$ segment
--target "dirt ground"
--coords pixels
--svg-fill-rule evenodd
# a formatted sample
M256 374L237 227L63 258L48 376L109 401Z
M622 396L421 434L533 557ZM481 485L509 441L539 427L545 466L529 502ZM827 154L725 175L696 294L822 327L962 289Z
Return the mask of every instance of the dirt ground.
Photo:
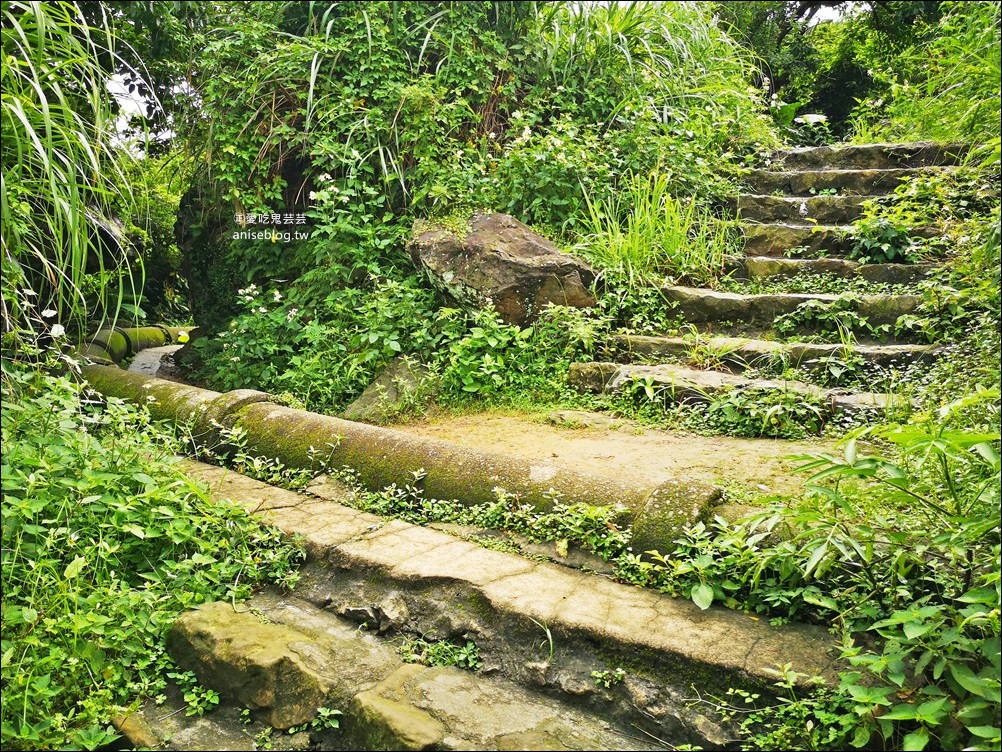
M790 471L797 464L787 459L789 455L811 452L834 451L831 443L709 436L639 427L628 421L618 421L611 427L565 427L547 424L545 416L493 413L433 416L425 420L391 426L396 429L420 436L447 441L459 445L574 466L592 473L628 473L657 482L674 477L696 478L727 487L745 487L755 495L790 494L799 491L806 475Z

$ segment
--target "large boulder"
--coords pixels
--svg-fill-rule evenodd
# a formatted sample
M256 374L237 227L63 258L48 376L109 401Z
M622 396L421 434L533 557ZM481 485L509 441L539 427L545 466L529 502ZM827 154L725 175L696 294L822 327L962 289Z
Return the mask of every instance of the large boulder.
M583 307L595 306L595 299L589 290L595 274L588 266L576 258L563 252L554 244L508 214L473 215L467 231L458 233L446 228L426 223L416 224L408 248L415 263L426 272L433 285L448 294L467 310L479 310L492 303L504 322L521 326L532 321L547 304Z

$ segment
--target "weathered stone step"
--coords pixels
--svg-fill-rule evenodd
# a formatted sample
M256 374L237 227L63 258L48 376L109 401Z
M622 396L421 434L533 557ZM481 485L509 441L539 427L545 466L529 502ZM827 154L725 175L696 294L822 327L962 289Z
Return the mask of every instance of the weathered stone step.
M811 363L823 359L855 356L870 364L884 368L899 367L913 363L930 363L940 355L941 347L933 345L852 345L788 342L731 337L712 337L701 339L697 342L683 337L664 337L637 335L614 335L607 341L612 350L628 357L650 361L666 357L687 358L692 356L715 357L735 369L764 366L779 360L793 367L803 366L809 369L814 365L824 368L824 363Z
M870 195L848 196L780 197L775 196L746 194L738 196L737 207L739 217L746 222L770 223L775 222L816 223L828 225L838 225L852 223L862 215L864 201L874 198Z
M708 403L716 396L735 390L780 391L826 401L832 411L841 411L852 414L862 411L882 411L897 404L899 398L889 394L856 392L850 393L840 389L825 389L805 382L776 379L751 379L737 374L702 370L666 364L656 365L629 365L596 362L571 364L568 379L572 386L582 391L615 393L634 383L641 383L656 390L657 394L667 402L682 403Z
M744 236L744 250L747 255L777 257L787 255L803 258L830 254L841 255L848 253L853 248L852 225L831 225L790 222L786 223L777 222L765 224L745 222L740 225ZM927 226L913 229L912 234L917 237L931 238L941 234L941 229L933 226Z
M793 223L755 224L744 222L741 226L743 232L745 253L750 256L768 256L779 257L789 252L798 257L809 257L824 254L845 254L852 248L851 225L839 226Z
M904 264L879 263L863 264L852 260L835 258L793 259L762 256L742 258L736 265L735 271L738 278L758 281L777 278L785 278L800 275L829 275L851 279L861 279L874 284L909 285L915 284L927 278L939 265L928 263Z
M876 144L810 147L779 150L772 155L772 166L781 169L807 169L811 170L835 168L870 169L909 168L946 165L958 165L967 153L968 147L963 144L938 144L930 142Z
M309 722L321 707L341 709L340 728L330 734L335 749L378 750L484 750L529 749L608 750L659 749L659 745L612 728L604 717L491 674L404 663L391 643L359 629L358 625L298 599L265 593L235 608L228 602L209 603L181 615L169 634L169 653L182 668L195 671L203 684L247 707L274 729L283 730Z
M599 731L590 721L581 730L584 740L565 735L565 715L532 711L536 720L516 729L504 702L486 688L485 675L504 681L508 698L534 688L612 726L608 731L639 729L615 749L632 747L648 734L679 744L721 745L728 734L687 697L720 695L733 685L772 693L772 667L787 663L806 675L832 676L831 637L822 628L800 624L774 628L766 622L716 606L702 611L691 602L649 590L618 584L602 577L485 548L439 531L384 519L342 505L351 492L331 481L313 486L314 497L268 486L225 469L187 461L184 472L208 482L212 498L228 498L259 514L288 533L303 536L310 557L295 592L298 599L391 637L402 632L477 644L483 664L481 675L464 679L454 671L419 670L403 679L386 671L385 657L371 637L354 638L344 674L313 647L320 634L347 639L340 627L317 627L317 613L294 604L284 607L301 612L288 618L270 604L261 611L271 621L286 624L307 639L285 640L292 655L275 662L320 667L315 684L353 695L350 708L387 708L415 720L414 728L429 729L425 743L457 746L391 746L369 746L373 749L447 748L486 749L531 748L602 749L592 735ZM494 746L478 746L476 714L487 716ZM531 747L532 739L511 736L529 732L559 737L560 745ZM624 673L605 688L591 672L614 672L619 667ZM265 706L273 697L262 688L253 701ZM182 655L180 635L171 638L172 654Z
M686 322L695 323L733 322L753 326L770 326L778 316L791 313L803 304L812 301L831 304L840 298L835 294L757 294L745 295L699 288L677 287L661 288L666 300L675 304L678 312ZM899 316L913 312L922 301L921 295L859 295L854 310L872 326L894 325Z
M769 170L753 170L743 179L755 193L764 194L782 193L787 195L806 196L823 191L835 190L841 195L858 195L862 194L879 195L890 193L903 181L911 177L938 173L956 168L948 167L925 167L921 168L796 170L781 171Z

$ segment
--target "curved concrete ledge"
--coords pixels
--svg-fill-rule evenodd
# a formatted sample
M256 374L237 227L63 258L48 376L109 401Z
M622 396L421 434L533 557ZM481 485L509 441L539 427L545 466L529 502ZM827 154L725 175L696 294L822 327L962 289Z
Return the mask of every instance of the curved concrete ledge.
M246 433L248 449L263 456L274 457L289 467L347 467L356 472L362 485L375 492L391 485L420 487L429 498L454 499L470 505L495 501L497 487L540 509L551 508L556 501L604 506L623 505L639 513L646 508L652 495L665 496L660 487L630 482L629 476L611 478L511 456L469 449L442 442L417 438L407 433L272 404L269 394L248 389L222 393L128 372L112 366L90 365L82 370L92 388L105 395L148 406L154 418L190 425L194 439L202 444L217 441L219 428L239 425ZM678 504L675 529L706 515L720 496L717 488L695 481L684 483L685 494L678 494L676 481L671 496Z

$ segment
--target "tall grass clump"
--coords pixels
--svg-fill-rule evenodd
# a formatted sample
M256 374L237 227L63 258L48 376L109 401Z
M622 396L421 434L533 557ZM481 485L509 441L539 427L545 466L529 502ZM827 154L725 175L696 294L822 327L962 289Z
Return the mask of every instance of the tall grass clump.
M945 141L964 141L975 144L986 143L1000 138L1000 81L1002 77L1000 62L1000 5L996 3L966 2L944 2L946 12L936 27L929 29L929 39L908 49L897 62L893 71L877 72L888 87L888 94L880 101L866 100L857 109L857 114L869 110L872 123L867 129L868 137L901 140L931 139Z
M125 189L112 140L115 116L106 87L108 75L100 60L117 60L115 35L107 17L101 26L90 26L75 3L8 2L3 5L2 41L3 61L0 83L3 93L0 120L4 136L0 190L0 225L3 275L2 314L5 352L23 340L32 325L21 301L26 287L44 310L55 311L54 324L67 329L84 329L86 318L97 311L116 310L120 300L105 300L107 290L115 289L120 297L124 286L115 280L131 280L126 257L105 255L91 226L97 217L106 216L115 197Z
M704 284L712 282L721 272L729 242L729 233L726 224L713 216L694 199L680 199L672 196L670 179L664 174L630 175L623 189L599 204L586 196L588 215L584 239L578 246L578 250L611 278L624 280L631 285L670 280Z

